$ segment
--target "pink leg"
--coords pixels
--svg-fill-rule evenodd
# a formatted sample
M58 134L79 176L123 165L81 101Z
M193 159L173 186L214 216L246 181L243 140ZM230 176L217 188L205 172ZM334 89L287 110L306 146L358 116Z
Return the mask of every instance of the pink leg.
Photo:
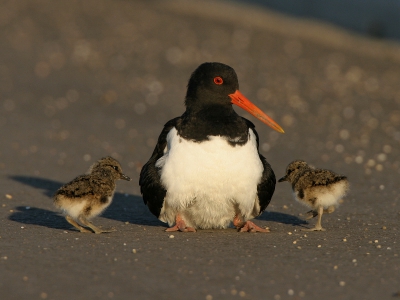
M236 215L233 221L234 226L238 229L239 229L239 232L252 232L250 233L259 232L270 232L270 230L269 229L265 229L258 226L252 222L250 221L243 222L239 216L237 215Z
M184 221L180 215L179 212L176 216L176 224L172 227L169 228L164 231L169 232L178 231L185 232L196 232L196 230L195 229L191 227L187 227Z

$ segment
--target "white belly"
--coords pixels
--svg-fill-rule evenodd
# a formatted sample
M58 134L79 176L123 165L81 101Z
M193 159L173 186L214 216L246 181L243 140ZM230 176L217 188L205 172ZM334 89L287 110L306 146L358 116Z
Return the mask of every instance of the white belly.
M347 179L339 182L325 186L319 186L311 188L305 189L304 194L304 199L300 199L297 192L293 192L294 199L299 202L311 208L315 209L321 206L325 209L331 206L337 207L339 205L339 201L344 197L346 193L348 188L348 184ZM304 201L311 198L316 198L315 202L312 204L308 201Z
M259 207L257 195L257 186L262 176L263 166L258 153L255 134L249 129L249 140L244 146L230 146L225 138L218 136L212 136L209 141L205 141L200 143L186 140L178 135L177 131L174 127L167 136L168 145L164 156L157 161L156 166L160 168L161 181L167 190L165 201L159 219L172 225L175 221L176 212L180 212L187 226L198 228L226 228L233 219L236 213L240 213L245 220L255 217L259 211Z

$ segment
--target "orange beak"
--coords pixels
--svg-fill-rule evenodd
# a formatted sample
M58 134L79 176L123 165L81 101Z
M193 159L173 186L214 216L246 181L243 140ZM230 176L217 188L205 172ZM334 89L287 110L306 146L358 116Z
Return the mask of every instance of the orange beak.
M263 112L249 100L238 90L236 90L236 92L228 96L233 100L230 101L234 104L247 111L255 117L275 130L281 133L284 133L284 131L276 122Z

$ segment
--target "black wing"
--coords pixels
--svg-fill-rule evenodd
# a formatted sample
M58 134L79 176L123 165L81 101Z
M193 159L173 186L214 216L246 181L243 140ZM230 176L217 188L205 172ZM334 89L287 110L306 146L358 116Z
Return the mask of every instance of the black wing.
M257 192L259 200L260 210L260 215L264 211L269 204L275 191L276 179L275 175L270 165L267 161L265 157L259 154L260 159L263 165L263 171L261 180L257 187ZM257 145L257 151L259 147L259 137L257 132L256 132L254 124L247 119L243 118L246 122L250 130L252 130L256 137Z
M164 200L166 194L166 190L162 184L160 179L159 170L155 165L158 159L164 155L164 150L167 145L167 136L171 129L175 127L178 122L180 121L180 117L176 117L178 118L173 119L166 123L160 135L156 146L151 157L148 162L144 165L141 171L140 176L139 183L144 202L148 206L150 211L157 217L159 217L161 210L163 206Z

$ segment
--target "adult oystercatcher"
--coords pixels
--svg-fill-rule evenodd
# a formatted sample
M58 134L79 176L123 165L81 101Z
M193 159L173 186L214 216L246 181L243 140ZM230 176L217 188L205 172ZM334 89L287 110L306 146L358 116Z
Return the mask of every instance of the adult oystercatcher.
M241 231L258 232L268 232L270 231L259 227L249 220L261 214L267 208L275 189L276 179L271 166L258 151L259 139L254 125L248 120L239 116L233 109L232 104L239 106L277 131L284 133L282 128L246 98L238 89L238 78L233 68L221 63L203 63L192 74L189 81L185 100L186 110L182 116L172 119L166 123L159 137L158 142L149 161L142 168L139 182L144 201L154 215L171 226L165 231L196 231L196 229L226 228L232 222Z

